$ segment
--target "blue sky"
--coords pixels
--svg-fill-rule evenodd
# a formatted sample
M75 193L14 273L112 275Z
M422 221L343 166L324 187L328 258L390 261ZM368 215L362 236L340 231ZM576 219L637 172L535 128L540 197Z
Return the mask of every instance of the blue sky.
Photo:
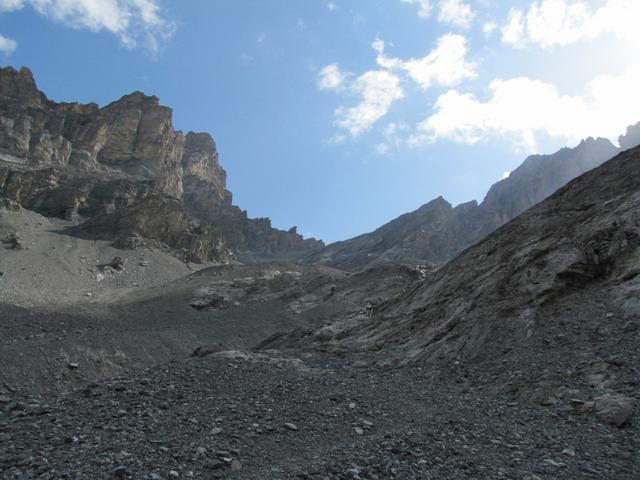
M474 0L166 0L0 0L0 53L3 65L30 66L40 87L52 100L108 103L135 89L159 96L161 103L173 107L175 128L208 132L214 135L235 201L253 217L268 216L280 229L296 225L302 233L333 241L364 233L440 195L455 204L483 197L489 186L518 165L529 153L550 152L590 135L616 138L626 125L640 121L640 67L639 2L635 0Z

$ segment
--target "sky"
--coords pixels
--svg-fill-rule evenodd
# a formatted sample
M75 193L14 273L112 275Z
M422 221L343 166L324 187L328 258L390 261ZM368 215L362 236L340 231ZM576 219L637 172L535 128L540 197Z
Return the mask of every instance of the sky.
M371 230L441 195L453 204L482 199L491 185L505 176L531 154L549 153L593 135L616 140L628 125L640 121L640 0L15 0L0 0L0 60L3 65L31 67L39 87L51 100L108 103L136 89L160 97L160 102L173 108L176 129L209 132L214 136L235 202L253 217L270 217L275 227L286 229L296 224L300 233L329 241L345 239Z

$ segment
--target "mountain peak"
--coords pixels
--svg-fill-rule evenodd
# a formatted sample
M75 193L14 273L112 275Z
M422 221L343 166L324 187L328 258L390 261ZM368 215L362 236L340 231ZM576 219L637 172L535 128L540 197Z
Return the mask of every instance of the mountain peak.
M627 150L633 148L638 145L640 145L640 121L634 125L627 127L626 133L620 136L618 140L621 150Z

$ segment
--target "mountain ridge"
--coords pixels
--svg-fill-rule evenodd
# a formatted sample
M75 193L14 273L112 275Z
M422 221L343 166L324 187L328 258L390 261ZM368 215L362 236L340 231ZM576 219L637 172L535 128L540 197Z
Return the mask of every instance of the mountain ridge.
M329 244L322 250L313 254L307 261L352 271L371 267L381 263L425 263L442 264L452 259L459 253L548 196L574 178L601 164L623 150L604 138L587 138L572 148L566 147L550 155L531 155L506 178L492 185L481 203L474 200L454 206L440 196L411 212L403 214L373 231L350 239ZM624 146L634 146L640 143L640 123L628 128L626 134L620 136L619 143Z

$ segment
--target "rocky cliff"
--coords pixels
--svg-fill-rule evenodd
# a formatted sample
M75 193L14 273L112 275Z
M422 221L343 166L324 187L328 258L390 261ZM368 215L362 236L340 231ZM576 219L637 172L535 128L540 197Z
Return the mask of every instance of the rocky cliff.
M165 244L186 259L193 261L209 260L227 262L240 257L244 260L281 259L296 260L323 246L320 241L303 239L295 230L283 231L272 228L269 219L249 219L246 213L232 204L232 195L226 188L226 174L220 165L215 143L209 134L189 132L186 136L172 126L172 109L161 105L157 97L134 92L102 108L95 104L57 103L49 100L37 87L31 72L26 68L18 70L8 67L0 69L0 195L45 215L77 220L73 232L78 235L115 240L118 245L132 244L131 239L148 240Z
M574 148L564 148L551 155L535 155L529 157L505 179L492 186L481 205L474 201L454 207L441 197L429 202L413 212L403 215L374 231L349 240L330 244L322 251L311 255L309 261L349 270L357 270L378 264L393 262L420 263L443 263L450 260L465 249L550 195L574 178L600 165L621 151L640 144L640 123L628 129L619 140L620 148L615 147L610 141L602 138L584 140Z

